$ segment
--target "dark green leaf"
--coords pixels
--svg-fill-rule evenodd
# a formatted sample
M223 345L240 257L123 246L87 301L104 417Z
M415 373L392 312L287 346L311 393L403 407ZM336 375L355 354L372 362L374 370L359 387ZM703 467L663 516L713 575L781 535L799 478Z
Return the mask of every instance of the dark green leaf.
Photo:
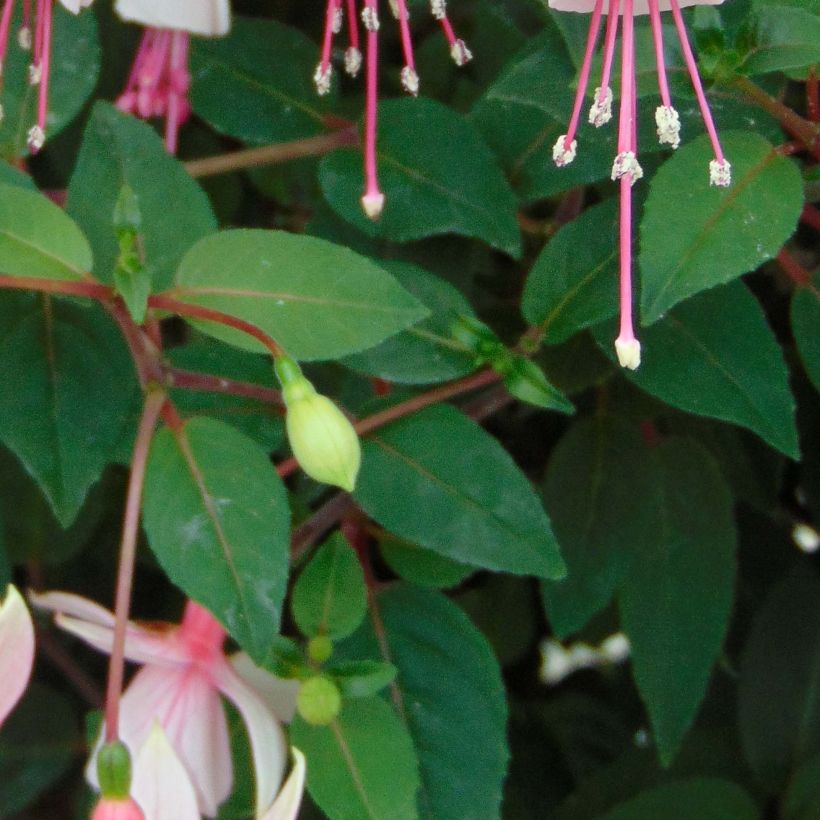
M812 284L806 287L798 288L793 295L791 307L791 324L794 337L802 361L807 374L816 388L820 391L820 290L816 284Z
M736 537L731 495L712 457L694 439L670 438L651 449L650 493L634 501L646 507L655 515L647 530L655 537L644 542L617 594L622 626L631 643L633 675L648 710L661 762L667 766L673 759L705 693L713 665L720 652L732 607L736 560Z
M91 270L93 264L91 250L85 237L74 222L57 206L41 195L22 187L2 184L0 188L0 274L63 280L80 280Z
M804 68L820 62L820 17L808 10L777 5L756 5L752 18L745 33L751 47L739 69L742 73L750 75Z
M216 229L216 222L205 193L188 175L181 163L167 153L163 141L150 126L120 112L108 103L97 101L85 131L81 150L69 185L67 210L88 235L94 250L96 277L107 282L113 282L114 270L120 251L115 224L115 211L123 186L128 186L133 191L141 216L140 234L145 254L144 267L156 290L167 287L182 256L196 241Z
M144 523L151 547L171 580L190 597L207 606L258 664L263 664L271 653L271 639L277 632L288 573L290 516L285 490L266 453L258 445L228 425L213 419L193 418L176 433L164 428L154 438L148 463L144 499Z
M371 697L376 694L395 679L397 672L396 667L389 663L367 660L341 662L328 667L327 671L339 688L343 696L353 698Z
M118 331L98 307L84 308L45 296L4 293L0 299L0 415L0 438L13 450L43 490L63 527L72 522L90 487L99 478L105 465L116 456L121 439L130 437L131 401L135 385L133 365Z
M477 238L517 258L521 251L521 238L516 216L515 199L494 157L474 127L455 111L429 99L422 98L415 100L390 100L381 104L379 115L378 169L381 187L386 197L384 212L376 223L367 219L358 203L363 191L362 159L359 151L342 150L324 157L320 167L320 181L325 197L339 215L368 235L398 242L404 242L447 233Z
M794 230L803 204L803 186L799 171L793 161L782 156L765 140L753 133L725 132L720 135L724 151L732 166L732 183L727 189L709 186L708 167L713 155L708 138L702 137L678 150L652 179L641 225L640 256L642 324L653 324L674 304L698 292L729 281L757 267L775 255Z
M458 584L475 571L474 567L458 562L432 551L394 537L389 534L380 539L380 547L383 558L394 572L402 578L420 586L435 588L448 588Z
M354 550L340 533L336 533L323 545L319 548L309 563L302 571L293 589L291 606L295 622L301 631L307 636L325 635L334 640L343 638L355 631L366 614L367 596L363 571Z
M304 753L307 759L307 787L316 804L333 820L415 820L418 816L416 805L416 794L419 785L418 764L410 736L392 708L380 698L346 700L338 718L329 726L310 726L297 716L291 726L291 742Z
M354 495L366 512L399 536L467 564L520 574L530 574L545 578L561 578L565 570L548 519L531 486L504 449L481 428L450 406L440 405L429 408L386 427L364 440L362 468Z
M341 246L308 236L299 236L282 231L232 230L213 235L199 242L182 260L172 295L181 301L223 311L258 326L283 346L296 359L329 359L365 349L404 329L426 316L426 309L374 263ZM222 324L195 322L205 333L254 352L266 351L258 341Z
M810 564L801 561L772 591L764 603L748 636L740 664L739 719L742 741L747 760L764 786L771 792L780 791L799 766L820 751L820 606L820 585Z
M804 763L795 773L789 783L782 805L782 816L787 820L820 820L820 755L815 755Z

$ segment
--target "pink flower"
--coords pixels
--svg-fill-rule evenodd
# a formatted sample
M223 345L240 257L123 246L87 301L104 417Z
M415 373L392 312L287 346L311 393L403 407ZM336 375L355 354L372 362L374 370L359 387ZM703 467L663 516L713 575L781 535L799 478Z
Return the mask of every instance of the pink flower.
M332 73L331 53L334 35L341 31L344 20L343 2L346 2L349 37L349 45L344 54L345 71L355 78L362 65L357 14L359 10L366 33L367 47L366 84L365 147L364 171L365 175L365 191L361 200L364 211L369 218L377 220L383 210L385 198L378 183L376 164L377 114L378 98L378 34L380 27L379 0L360 0L357 8L357 0L328 0L321 58L313 77L319 94L326 94L330 90ZM401 71L400 78L404 90L413 96L418 96L419 78L416 70L409 24L407 0L389 0L393 15L398 21L405 64ZM439 22L448 41L452 58L461 67L473 57L463 40L457 38L446 13L446 0L430 0L431 13Z
M120 799L103 797L98 802L91 816L91 820L145 820L145 817L139 806L130 798L124 798Z
M632 261L631 238L632 215L631 186L644 175L637 158L637 123L634 39L634 16L649 13L652 29L659 87L662 104L656 109L655 119L659 141L675 149L680 145L680 125L678 113L672 105L664 61L660 12L671 10L691 80L712 145L715 158L709 163L710 185L729 186L731 179L731 166L724 156L705 95L680 10L681 6L719 4L723 0L609 0L605 10L603 0L549 0L550 7L563 11L592 12L592 16L573 109L567 134L560 135L553 149L553 159L559 167L569 164L576 157L577 145L576 134L588 83L592 59L603 14L607 15L601 83L595 90L588 121L598 128L610 120L613 95L609 84L619 19L622 20L622 63L618 142L618 153L614 161L611 177L620 181L620 330L615 346L620 365L636 370L640 363L640 344L635 337L632 316Z
M8 585L5 598L0 608L0 673L2 680L0 687L0 726L4 722L26 689L30 678L34 658L35 640L33 624L24 600L13 585Z
M191 109L188 98L191 80L188 64L190 34L208 37L224 36L230 28L230 11L228 0L117 0L116 10L124 20L138 23L146 27L124 91L116 103L120 109L144 119L155 117L166 118L165 142L169 153L176 153L179 128L189 118Z
M167 816L152 814L149 808L163 792L162 778L184 789L189 783L197 812L214 817L220 805L230 794L233 779L228 727L220 695L227 696L241 713L249 734L255 764L257 812L261 815L271 807L283 777L287 746L278 720L259 694L237 672L222 650L226 632L213 616L201 606L188 601L181 625L153 624L149 627L129 622L126 635L126 658L143 665L128 685L120 703L120 739L130 749L134 762L132 794L151 820ZM79 596L56 592L32 597L36 605L56 612L55 623L101 651L111 651L114 617L109 611ZM85 773L92 784L97 785L94 759ZM176 808L173 820L199 816ZM179 762L173 775L175 756Z
M33 49L33 57L29 69L29 81L31 86L39 86L36 123L29 129L27 137L29 149L32 153L38 152L45 142L51 53L52 19L54 0L23 0L23 23L17 34L19 46L27 50ZM11 23L16 0L4 0L0 17L0 72L5 62L8 48ZM60 0L61 4L72 13L77 14L83 8L90 6L93 0ZM32 39L31 14L31 6L35 4L34 25L34 35Z

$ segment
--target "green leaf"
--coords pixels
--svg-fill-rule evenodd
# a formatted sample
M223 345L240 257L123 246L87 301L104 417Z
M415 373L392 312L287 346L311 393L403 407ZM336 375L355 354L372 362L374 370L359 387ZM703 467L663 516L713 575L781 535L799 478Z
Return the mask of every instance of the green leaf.
M140 233L144 250L144 273L151 279L155 291L167 287L182 256L198 239L216 230L216 221L204 192L188 175L181 163L167 153L163 141L149 125L120 112L110 104L101 101L96 103L85 131L79 156L68 189L67 211L80 225L89 237L95 256L95 275L101 280L114 283L114 271L120 250L115 223L115 211L123 187L128 186L133 192L141 217Z
M795 229L803 203L803 186L798 168L793 161L782 156L767 141L753 133L723 132L721 140L726 157L732 164L732 184L727 189L708 185L708 165L713 156L710 141L703 136L678 150L653 177L644 210L640 233L641 306L643 325L652 324L675 304L698 292L729 281L759 266L776 254Z
M356 630L365 616L367 607L367 595L362 567L352 547L340 533L335 533L325 544L320 547L300 575L293 589L291 604L294 620L301 631L308 637L324 635L336 640L346 637Z
M820 597L820 584L810 563L802 561L771 591L759 612L747 639L741 659L739 693L739 722L743 747L748 762L760 781L770 793L780 792L799 766L820 751L820 608L816 605Z
M637 371L624 371L627 377L644 390L669 404L690 412L731 422L750 429L775 448L794 458L800 455L794 419L794 401L788 384L788 372L782 352L758 302L741 282L735 282L698 295L673 309L663 320L641 331L643 362ZM603 350L612 358L611 341L615 333L598 328L596 336Z
M305 754L307 761L307 788L317 805L333 820L415 820L418 816L416 805L416 794L419 785L418 764L411 740L404 726L390 706L380 698L346 700L338 718L329 726L310 726L297 715L291 726L290 741Z
M384 644L399 671L396 686L403 705L404 715L419 756L422 787L419 803L421 817L431 820L494 820L500 816L501 793L509 755L506 740L506 701L498 664L488 643L463 612L443 595L402 584L381 592L377 601L384 628ZM342 649L352 655L378 655L381 647L368 623ZM470 715L469 721L459 719L458 715Z
M800 357L807 374L816 388L820 391L820 290L818 286L819 278L811 285L796 289L792 298L791 307L791 327Z
M250 143L264 143L293 140L317 135L325 130L324 119L329 106L326 98L318 96L311 80L319 55L318 47L299 31L271 20L253 19L234 16L229 36L221 38L194 38L191 50L192 84L191 95L194 111L219 132Z
M402 578L418 586L434 588L448 588L458 584L475 571L474 567L458 562L412 543L398 539L386 533L379 541L382 556L391 569Z
M0 184L0 274L5 275L75 281L83 279L93 266L91 250L85 237L75 223L56 205L40 194L17 186Z
M523 316L530 324L539 326L544 333L544 341L548 344L558 344L583 329L613 316L617 310L617 281L618 263L617 240L617 212L615 199L611 199L586 211L556 233L538 257L528 276L521 304Z
M78 114L95 89L99 75L101 53L96 18L94 13L71 14L55 5L52 23L52 34L49 82L49 100L46 133L47 138L55 136ZM29 68L33 53L19 48L17 35L22 19L19 9L22 4L15 4L15 15L12 22L8 50L3 61L2 105L4 114L0 128L0 153L9 159L27 153L27 132L36 121L37 90L29 81Z
M739 786L731 782L714 778L694 778L689 780L666 783L649 789L605 814L601 820L688 820L759 820L761 812L749 795Z
M358 150L340 150L325 157L320 165L319 178L324 195L337 214L367 235L397 242L406 242L442 234L455 234L479 239L517 259L521 252L521 238L516 216L516 201L494 157L475 128L458 113L426 97L414 100L389 100L380 104L379 120L378 170L381 187L386 196L384 212L377 222L370 221L362 212L359 201L364 189L361 154Z
M229 230L203 239L184 257L176 277L177 287L169 294L184 302L223 311L258 326L277 341L296 359L332 359L373 346L426 316L427 310L376 264L343 247L319 239L279 231ZM224 325L194 321L204 332L229 343L256 352L267 350L257 340Z
M0 817L15 816L63 776L76 759L77 750L82 747L82 738L79 734L74 703L64 695L38 683L32 683L24 697L9 717L0 734L0 777L4 786L0 792ZM43 716L47 716L47 731L44 732Z
M177 433L163 428L154 438L147 467L143 518L150 546L171 580L189 596L209 609L260 666L271 655L271 639L277 632L288 573L290 516L285 490L265 451L234 428L213 419L195 418L187 421Z
M347 357L343 363L359 372L394 382L406 384L424 384L450 380L466 375L475 369L475 359L452 338L451 324L458 315L473 315L473 310L466 298L455 288L447 282L417 266L406 263L380 260L379 264L431 312L428 318L363 353Z
M544 582L543 593L547 614L555 633L563 639L583 627L592 616L608 604L636 552L655 545L655 510L637 500L648 498L653 490L654 476L651 469L651 454L636 425L614 417L599 415L576 423L558 444L549 459L544 486L544 499L568 568L567 578L558 582Z
M0 414L0 438L14 452L45 493L60 523L65 527L74 519L91 485L98 480L105 465L115 457L121 440L131 435L131 401L135 385L133 365L118 331L97 306L85 308L39 295L3 293L0 299Z
M534 362L522 355L505 355L492 365L502 375L505 387L511 396L521 401L540 408L571 414L575 412L574 405L553 385L549 381L539 366Z
M655 517L648 530L653 536L641 548L617 594L622 626L631 643L633 675L648 712L662 765L672 761L705 693L713 664L720 653L732 606L736 559L736 537L731 494L712 457L694 440L670 437L651 450L652 465L650 494L636 501L648 507Z
M806 9L785 7L781 5L756 5L752 17L744 34L750 44L750 48L739 68L742 73L752 75L805 68L820 62L820 18Z
M787 820L818 820L820 816L820 755L815 755L804 763L794 774L789 783L782 802L782 816Z
M392 664L370 660L348 661L335 664L327 668L327 672L332 678L345 698L355 698L370 697L376 694L395 679L398 670Z
M500 444L473 422L448 405L432 406L385 428L364 440L362 466L354 496L363 509L383 526L406 539L464 563L519 574L530 574L545 578L559 578L566 572L548 519L532 487Z

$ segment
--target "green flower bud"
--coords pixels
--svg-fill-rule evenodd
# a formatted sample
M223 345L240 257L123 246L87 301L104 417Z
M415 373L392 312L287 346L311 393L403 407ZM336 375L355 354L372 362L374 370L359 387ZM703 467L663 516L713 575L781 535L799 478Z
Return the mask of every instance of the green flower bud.
M361 450L358 437L351 423L331 400L317 392L309 380L304 377L295 361L286 357L281 357L275 360L276 372L282 386L282 395L286 408L286 430L294 456L304 471L315 480L340 487L350 492L354 488L361 461Z
M306 681L299 690L297 697L297 711L306 722L312 725L327 725L333 721L341 709L342 701L339 689L332 681L325 677L313 677Z
M130 754L126 746L120 740L110 743L104 744L100 749L97 756L97 773L101 793L105 798L121 799L129 797L131 782L131 763Z
M320 635L313 638L308 642L307 649L308 657L316 663L323 663L331 657L333 650L333 644L330 638L325 635Z

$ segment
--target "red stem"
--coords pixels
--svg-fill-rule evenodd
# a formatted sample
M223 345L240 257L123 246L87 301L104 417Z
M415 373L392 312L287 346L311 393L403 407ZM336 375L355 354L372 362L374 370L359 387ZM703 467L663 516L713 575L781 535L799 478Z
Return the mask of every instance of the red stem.
M793 283L799 287L807 287L811 282L811 275L786 249L782 249L778 254L777 261Z
M42 292L84 297L100 300L112 299L114 295L113 289L103 284L91 282L54 280L42 278L0 275L0 289L32 290Z
M165 387L197 391L204 391L231 395L246 398L254 399L264 403L273 405L279 409L284 410L281 394L278 390L260 385L239 381L210 374L197 373L166 366L164 370L163 381Z
M801 221L802 221L814 229L820 232L820 211L816 207L809 203L806 203L801 214Z
M147 394L135 442L128 487L122 535L115 601L115 619L113 643L110 657L105 706L105 738L108 743L117 741L119 733L119 704L124 676L125 644L126 631L130 608L141 505L148 453L156 425L167 396L162 392L153 390Z
M817 66L813 66L809 72L806 85L806 97L808 118L813 122L820 122L820 85L818 78Z

